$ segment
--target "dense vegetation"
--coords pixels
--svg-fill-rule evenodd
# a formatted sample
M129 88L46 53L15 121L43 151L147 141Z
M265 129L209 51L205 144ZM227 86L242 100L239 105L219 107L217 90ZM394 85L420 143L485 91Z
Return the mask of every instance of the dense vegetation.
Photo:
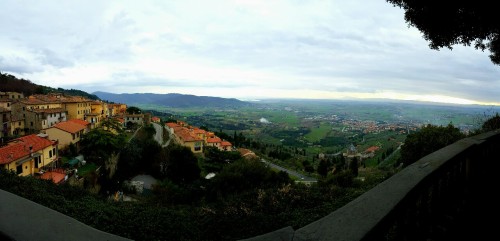
M459 140L465 137L465 134L461 133L459 129L450 124L447 126L438 126L428 125L424 127L419 131L408 135L406 139L404 144L401 149L401 159L405 167L406 166L413 163L426 155L438 150Z

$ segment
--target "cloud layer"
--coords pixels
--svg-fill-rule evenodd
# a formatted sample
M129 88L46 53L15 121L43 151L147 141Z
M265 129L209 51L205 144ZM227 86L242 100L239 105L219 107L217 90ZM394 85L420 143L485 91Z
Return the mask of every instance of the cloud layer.
M408 27L403 18L403 11L383 1L325 1L321 0L301 1L265 1L245 0L223 1L25 1L21 2L7 0L1 2L0 26L4 32L0 37L0 71L14 74L40 84L55 87L76 88L91 92L99 90L120 93L150 92L157 93L183 93L242 98L288 97L309 98L373 98L414 99L471 103L479 102L500 103L500 68L489 61L488 54L469 47L457 46L452 51L445 49L439 51L431 50L416 29Z

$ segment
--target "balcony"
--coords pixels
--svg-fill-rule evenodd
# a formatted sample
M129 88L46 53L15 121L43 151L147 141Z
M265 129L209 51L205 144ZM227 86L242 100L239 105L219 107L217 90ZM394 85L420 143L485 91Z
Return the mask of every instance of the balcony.
M490 240L496 236L496 219L499 207L495 192L499 182L496 178L499 172L500 130L464 139L431 154L404 169L343 207L312 223L296 230L289 226L267 234L247 239L253 241L280 240L284 241L321 240L343 240L347 241L362 240ZM92 228L70 217L0 189L0 240L127 240L127 239Z
M461 140L430 154L404 169L343 207L312 223L296 230L289 226L267 234L247 239L253 241L280 240L284 241L323 240L342 241L375 240L489 240L496 238L497 219L500 204L495 196L499 181L496 177L499 173L500 153L500 131L494 131Z

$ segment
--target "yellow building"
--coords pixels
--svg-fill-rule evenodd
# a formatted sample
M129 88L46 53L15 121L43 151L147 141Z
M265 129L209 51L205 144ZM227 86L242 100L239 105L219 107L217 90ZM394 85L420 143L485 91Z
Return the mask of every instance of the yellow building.
M86 120L86 114L90 114L91 112L92 105L92 101L88 99L82 97L76 96L73 96L69 97L65 97L61 100L63 108L68 112L68 119L75 119Z
M166 123L165 126L167 130L174 138L177 143L183 146L189 147L192 152L196 153L203 152L203 146L210 146L215 147L222 151L232 151L233 148L231 143L223 140L216 136L213 132L209 132L199 128L190 126L185 122L179 121L176 123Z
M89 128L89 123L82 120L78 120L87 123L85 125L78 123L74 120L69 121L61 122L43 131L48 135L51 140L57 140L59 149L67 148L71 144L75 144L78 150L79 146L80 137L87 132Z
M112 117L117 116L115 115L125 114L127 107L127 105L125 104L108 104L109 116Z
M10 134L13 136L21 136L25 135L25 122L24 118L18 119L12 118L11 120L10 129L11 127Z
M24 98L24 94L19 92L2 92L2 95L4 95L8 97L8 98L13 100L22 99Z
M203 151L203 146L204 140L196 135L197 134L194 134L192 128L191 130L183 127L180 127L175 129L175 134L176 140L180 145L188 147L194 153L202 153Z
M11 109L12 100L8 99L0 99L0 108L2 108L10 111Z
M101 126L101 122L105 120L107 118L111 116L109 110L110 112L110 110L107 103L100 101L94 101L92 102L91 103L91 113L86 115L86 119L85 120L91 123L91 125L92 129Z
M15 139L7 144L6 146L0 147L0 167L9 170L15 171L20 176L26 176L38 173L43 169L54 167L58 158L58 150L55 142L49 140L43 135L37 135L33 134Z

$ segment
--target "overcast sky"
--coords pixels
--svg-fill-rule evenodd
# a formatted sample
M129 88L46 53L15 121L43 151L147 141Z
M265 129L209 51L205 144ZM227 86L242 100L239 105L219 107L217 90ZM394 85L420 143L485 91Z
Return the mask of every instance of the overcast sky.
M88 92L101 91L116 93L178 93L250 99L275 98L373 98L410 99L465 103L500 103L500 66L493 65L488 58L489 53L476 50L472 47L457 46L453 49L431 50L417 29L408 27L404 20L404 11L382 0L297 0L275 1L240 0L226 1L209 0L149 1L96 1L90 0L32 1L2 0L0 19L0 70L42 85L56 87L80 89Z

